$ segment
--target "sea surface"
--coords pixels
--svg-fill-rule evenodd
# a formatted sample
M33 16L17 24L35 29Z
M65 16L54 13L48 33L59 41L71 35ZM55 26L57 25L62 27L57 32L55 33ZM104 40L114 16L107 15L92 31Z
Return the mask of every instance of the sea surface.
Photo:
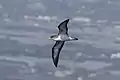
M120 0L0 0L0 80L120 80ZM54 35L52 34L57 34L58 30L57 29L58 24L69 18L70 18L68 25L69 31L69 35L76 37L80 40L76 41L66 42L61 52L58 67L56 68L53 64L51 56L52 52L52 48L55 43L54 41L48 40L49 36Z

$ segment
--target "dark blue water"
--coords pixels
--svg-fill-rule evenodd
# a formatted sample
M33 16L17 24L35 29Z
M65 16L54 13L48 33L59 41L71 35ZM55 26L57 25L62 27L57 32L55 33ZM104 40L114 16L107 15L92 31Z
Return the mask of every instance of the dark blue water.
M0 0L0 80L119 80L120 78L120 0ZM51 57L51 49L55 42L48 40L48 37L52 35L57 33L57 29L58 24L69 17L70 21L68 25L69 31L69 35L71 35L79 38L79 40L77 41L66 42L61 52L60 56L60 60L57 68L54 67Z

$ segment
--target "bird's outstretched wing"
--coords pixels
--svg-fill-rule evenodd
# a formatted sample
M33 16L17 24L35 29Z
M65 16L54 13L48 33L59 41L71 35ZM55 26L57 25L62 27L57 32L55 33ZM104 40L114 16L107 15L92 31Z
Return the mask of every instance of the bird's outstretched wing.
M57 34L68 34L68 30L67 25L69 21L69 19L66 20L59 24L58 29L59 29L59 33Z
M56 42L52 49L52 57L54 65L57 67L58 62L59 58L59 55L62 48L65 42L66 41L56 41Z

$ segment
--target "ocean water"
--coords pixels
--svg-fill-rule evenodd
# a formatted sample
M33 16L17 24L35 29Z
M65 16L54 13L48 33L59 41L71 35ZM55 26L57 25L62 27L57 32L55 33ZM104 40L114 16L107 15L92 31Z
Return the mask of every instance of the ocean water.
M0 0L0 80L119 80L120 78L120 0ZM70 21L68 24L69 31L69 35L77 37L80 40L76 41L66 42L61 52L60 57L59 63L57 68L54 66L51 57L52 52L51 50L55 42L47 39L50 36L58 32L57 28L58 24L69 17Z

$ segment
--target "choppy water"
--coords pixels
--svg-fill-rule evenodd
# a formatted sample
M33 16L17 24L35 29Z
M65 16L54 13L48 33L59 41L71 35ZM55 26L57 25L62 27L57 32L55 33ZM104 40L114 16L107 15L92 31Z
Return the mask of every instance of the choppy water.
M120 0L0 0L0 80L119 80L120 78ZM58 24L62 21L67 18L71 19L68 25L69 29L69 34L77 37L80 39L77 41L67 42L63 48L60 55L60 59L59 63L58 68L55 68L52 62L51 57L51 49L55 42L48 40L49 36L58 32L56 28Z

